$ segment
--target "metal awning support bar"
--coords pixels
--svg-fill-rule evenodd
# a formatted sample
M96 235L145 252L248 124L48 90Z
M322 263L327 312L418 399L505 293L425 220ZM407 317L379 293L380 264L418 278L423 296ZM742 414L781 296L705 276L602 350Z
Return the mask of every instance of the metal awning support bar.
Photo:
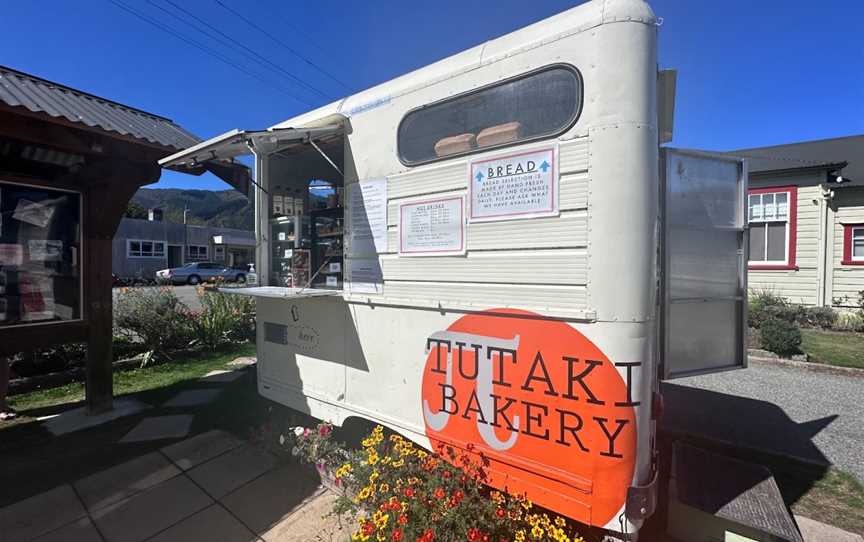
M315 128L286 128L250 131L235 129L210 139L160 160L159 164L164 167L181 171L198 166L205 162L217 160L230 160L237 156L249 154L254 148L256 153L265 154L279 150L281 146L292 143L300 143L311 142L315 139L343 132L343 124L333 124Z
M308 141L335 170L344 178L344 174L341 170L329 156L310 138Z

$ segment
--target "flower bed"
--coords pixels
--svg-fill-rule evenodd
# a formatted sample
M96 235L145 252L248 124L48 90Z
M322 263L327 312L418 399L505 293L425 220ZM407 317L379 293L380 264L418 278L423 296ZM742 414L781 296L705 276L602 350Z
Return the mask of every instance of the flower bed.
M333 514L353 516L358 524L351 540L385 542L450 542L467 540L471 542L580 541L573 524L564 518L538 510L524 497L494 490L486 485L489 462L481 453L460 453L448 446L442 446L434 453L427 452L397 434L386 436L383 428L378 425L362 443L362 448L350 450L335 441L332 426L320 423L315 429L297 428L288 438L293 453L305 462L312 463L331 480L341 494L333 509Z

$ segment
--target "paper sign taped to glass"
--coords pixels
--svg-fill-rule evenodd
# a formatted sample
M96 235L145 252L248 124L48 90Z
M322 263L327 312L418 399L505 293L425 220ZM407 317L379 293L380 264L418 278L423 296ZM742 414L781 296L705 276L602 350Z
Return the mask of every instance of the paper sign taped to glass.
M24 199L20 199L13 214L13 219L43 228L47 227L53 217L56 207L54 204L58 200L51 200L50 203L38 203Z
M18 266L23 264L23 247L18 244L0 244L0 265L11 266Z
M59 240L28 240L29 256L31 261L62 261L63 242Z

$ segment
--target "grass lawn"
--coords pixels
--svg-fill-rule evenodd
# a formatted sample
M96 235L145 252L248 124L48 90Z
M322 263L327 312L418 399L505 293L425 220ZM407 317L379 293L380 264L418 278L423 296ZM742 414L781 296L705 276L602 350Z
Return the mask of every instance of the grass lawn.
M808 355L813 362L845 367L864 368L864 333L839 332L810 329L801 329L802 341L801 350Z
M216 352L209 353L190 359L178 359L170 362L141 369L115 372L113 378L115 396L168 387L181 382L198 378L213 370L225 368L228 363L241 356L255 356L255 344L248 344ZM29 410L84 400L84 382L77 382L54 388L39 390L9 397L10 405L24 415Z
M792 506L793 512L849 531L864 535L864 487L855 477L831 467L824 476L813 484Z

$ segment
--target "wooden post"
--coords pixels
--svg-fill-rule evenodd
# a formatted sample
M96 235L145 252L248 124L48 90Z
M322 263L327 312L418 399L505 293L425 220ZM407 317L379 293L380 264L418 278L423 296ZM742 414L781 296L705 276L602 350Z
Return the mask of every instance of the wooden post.
M84 268L86 275L86 286L85 291L89 292L86 310L88 314L88 338L86 384L86 400L90 414L96 414L111 410L113 405L112 350L113 330L112 283L111 277L112 257L112 238L95 237L91 234L85 238L86 263Z
M87 195L86 214L83 228L85 259L85 312L88 323L88 349L86 375L86 401L90 414L97 414L113 409L113 351L112 241L129 201L140 186L158 181L161 171L154 159L153 163L135 164L114 162L109 178L90 185Z

